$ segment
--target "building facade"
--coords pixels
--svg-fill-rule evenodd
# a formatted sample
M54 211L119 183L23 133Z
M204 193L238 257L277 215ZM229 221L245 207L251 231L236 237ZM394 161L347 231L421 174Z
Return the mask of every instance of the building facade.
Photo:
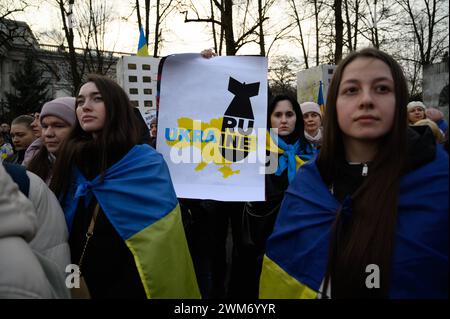
M336 67L335 65L331 65L325 64L326 65L321 65L304 70L297 73L297 99L299 103L308 102L306 101L318 102L318 96L320 85L320 81L322 84L322 90L323 94L324 102L326 102L328 88L333 75L333 73Z
M449 120L449 65L448 60L439 63L428 65L423 68L423 100L424 104L428 107L435 107L440 109L444 113L447 123Z
M71 79L71 72L68 55L68 49L63 46L40 44L29 27L25 22L4 19L0 19L0 118L3 118L13 106L7 104L6 93L10 93L14 94L15 90L11 83L11 79L22 66L28 55L32 55L38 69L42 70L42 78L49 80L48 91L49 99L65 96L69 96L73 95L74 90ZM102 72L116 80L116 66L121 54L128 54L124 53L105 51L101 51L102 59L96 59L95 52L91 51L89 55L89 62L87 58L86 50L77 47L76 52L80 70L84 70L83 75L90 73L96 73L98 65L96 61L101 61L102 65Z

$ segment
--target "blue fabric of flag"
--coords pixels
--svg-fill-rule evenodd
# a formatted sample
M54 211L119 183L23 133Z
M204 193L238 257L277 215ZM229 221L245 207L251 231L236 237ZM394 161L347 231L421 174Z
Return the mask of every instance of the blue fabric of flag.
M323 91L322 87L323 87L322 81L320 81L318 96L317 103L320 107L320 109L323 115L324 107L324 102Z
M140 35L139 39L137 55L140 56L148 56L148 50L147 41L144 32L143 28L140 28Z
M437 147L436 158L431 162L403 176L400 182L400 191L394 252L392 262L390 298L448 298L448 285L449 217L448 210L449 178L448 155L441 147ZM267 243L266 255L295 280L318 292L326 271L330 233L337 209L341 205L330 192L322 180L314 159L302 166L286 192L273 233ZM279 285L285 284L280 280Z
M72 222L80 197L85 196L87 205L94 195L102 209L121 237L125 240L164 217L174 209L178 203L167 166L162 156L147 144L135 146L119 161L106 170L103 182L99 176L91 180L87 180L79 170L75 169L75 180L74 187L65 200L64 210L67 223L70 230Z

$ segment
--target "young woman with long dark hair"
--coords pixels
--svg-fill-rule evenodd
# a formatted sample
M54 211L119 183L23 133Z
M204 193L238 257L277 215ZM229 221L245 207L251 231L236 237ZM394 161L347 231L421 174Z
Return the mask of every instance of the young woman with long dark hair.
M350 53L337 67L328 92L324 122L324 134L322 147L316 159L302 166L286 193L273 234L268 241L261 282L261 297L302 298L330 297L335 298L448 298L448 155L435 142L431 131L425 127L416 128L407 126L407 85L401 68L395 60L384 52L372 48Z
M77 121L73 129L62 145L55 164L51 186L62 203L70 233L69 242L72 254L72 262L78 265L92 298L196 298L200 296L182 224L179 207L167 167L161 155L147 144L140 144L141 127L125 92L117 83L103 76L91 75L81 87L76 98L76 109Z

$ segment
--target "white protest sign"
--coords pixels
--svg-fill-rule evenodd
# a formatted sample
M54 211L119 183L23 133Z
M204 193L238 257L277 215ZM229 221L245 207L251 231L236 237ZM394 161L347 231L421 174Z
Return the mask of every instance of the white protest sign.
M204 58L199 54L181 54L167 57L162 68L157 140L157 150L162 153L168 165L177 196L183 198L211 199L226 201L259 201L265 199L265 190L264 167L265 160L267 97L267 58L256 56L238 56L216 57L209 59Z

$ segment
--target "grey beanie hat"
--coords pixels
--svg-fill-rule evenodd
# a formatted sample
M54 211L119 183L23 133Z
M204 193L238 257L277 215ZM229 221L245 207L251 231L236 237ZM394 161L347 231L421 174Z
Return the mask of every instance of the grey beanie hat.
M44 104L44 105L40 114L40 118L41 124L43 118L49 115L52 115L60 118L72 126L76 123L75 100L77 100L73 97L60 97L62 98L57 98Z

